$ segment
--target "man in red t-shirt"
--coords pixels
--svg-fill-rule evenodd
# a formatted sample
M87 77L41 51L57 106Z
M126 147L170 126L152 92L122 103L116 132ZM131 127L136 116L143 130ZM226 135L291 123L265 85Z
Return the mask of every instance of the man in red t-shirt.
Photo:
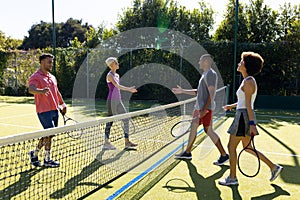
M39 57L40 65L40 69L33 74L31 76L28 83L29 87L29 93L33 94L35 99L36 107L36 111L39 119L44 129L56 127L58 126L58 117L59 105L63 107L62 112L63 116L66 112L66 105L63 100L62 96L58 89L57 85L57 81L55 77L50 72L53 66L53 60L54 56L50 54L43 54ZM45 153L44 166L49 167L59 167L60 163L56 161L50 159L50 155L52 136L41 137L36 148L36 149L29 152L30 160L32 165L36 167L40 166L40 163L38 159L38 153L43 146L45 147Z

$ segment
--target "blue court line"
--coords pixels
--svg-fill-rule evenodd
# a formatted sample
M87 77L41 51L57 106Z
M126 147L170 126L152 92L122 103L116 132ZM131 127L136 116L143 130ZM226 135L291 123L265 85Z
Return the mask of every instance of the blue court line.
M122 193L140 180L148 174L154 169L157 167L166 160L179 150L182 147L182 143L175 148L175 149L170 152L165 156L157 162L143 172L133 179L123 186L118 190L106 199L107 200L113 200ZM203 133L204 129L202 128L197 132L197 136L198 136ZM219 120L220 117L219 117L212 121L214 122L218 120ZM183 144L185 144L189 141L187 139Z

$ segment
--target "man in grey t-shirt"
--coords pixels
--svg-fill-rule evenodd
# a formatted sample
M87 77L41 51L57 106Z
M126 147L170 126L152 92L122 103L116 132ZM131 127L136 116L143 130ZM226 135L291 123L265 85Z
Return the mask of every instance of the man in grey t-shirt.
M218 160L213 163L217 165L222 165L229 159L229 155L225 151L223 147L219 137L212 127L212 114L215 107L215 102L214 100L216 92L218 78L216 72L211 68L213 61L209 54L205 54L200 57L199 64L200 68L204 71L198 85L198 89L184 89L179 86L172 89L173 93L178 94L182 94L197 95L197 98L193 114L193 118L189 138L188 144L186 150L179 154L175 155L175 158L182 159L192 159L191 150L196 138L197 129L199 125L203 124L204 130L205 132L210 138L214 143L218 149L221 155Z
M197 100L195 106L195 110L203 110L202 108L204 107L206 103L208 98L210 97L209 88L209 87L213 87L214 88L210 91L212 92L211 97L212 100L206 109L213 110L215 109L215 103L214 99L215 97L217 84L218 78L216 72L212 69L211 68L207 70L209 71L204 71L200 80L199 81L197 91Z

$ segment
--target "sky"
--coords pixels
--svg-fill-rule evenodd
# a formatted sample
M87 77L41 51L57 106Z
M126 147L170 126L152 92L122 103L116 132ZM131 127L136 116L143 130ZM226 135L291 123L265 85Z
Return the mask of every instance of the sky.
M0 31L4 32L5 36L17 39L22 39L26 36L28 36L28 31L32 25L40 23L40 21L48 22L52 22L52 0L1 0L0 25ZM132 6L132 0L110 0L106 1L102 0L54 0L55 22L66 22L68 18L82 19L83 23L87 23L96 27L103 23L107 27L113 27L117 21L119 13L121 15L123 10ZM216 22L215 27L219 24L226 9L227 0L217 0L213 1L206 0L216 12L215 19ZM292 5L300 4L300 0L265 0L264 3L272 8L278 10L279 6L284 4L284 2L291 2ZM186 6L187 9L192 9L198 7L198 0L176 0L181 5ZM247 0L240 0L240 2L247 2Z

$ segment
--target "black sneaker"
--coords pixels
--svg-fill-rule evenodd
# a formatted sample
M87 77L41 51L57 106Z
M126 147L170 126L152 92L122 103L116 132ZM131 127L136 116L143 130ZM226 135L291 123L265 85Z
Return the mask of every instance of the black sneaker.
M213 164L218 165L220 165L218 166L222 165L229 160L229 155L227 154L224 156L221 155L218 160L213 163Z
M30 159L31 164L35 167L39 167L40 165L40 163L38 159L38 156L34 156L34 151L30 151L29 153Z
M188 153L184 151L182 153L178 154L175 155L175 158L178 159L184 159L191 160L192 158L192 154L190 153Z
M44 160L44 166L47 167L59 167L60 165L60 163L56 161L50 160L48 161Z

